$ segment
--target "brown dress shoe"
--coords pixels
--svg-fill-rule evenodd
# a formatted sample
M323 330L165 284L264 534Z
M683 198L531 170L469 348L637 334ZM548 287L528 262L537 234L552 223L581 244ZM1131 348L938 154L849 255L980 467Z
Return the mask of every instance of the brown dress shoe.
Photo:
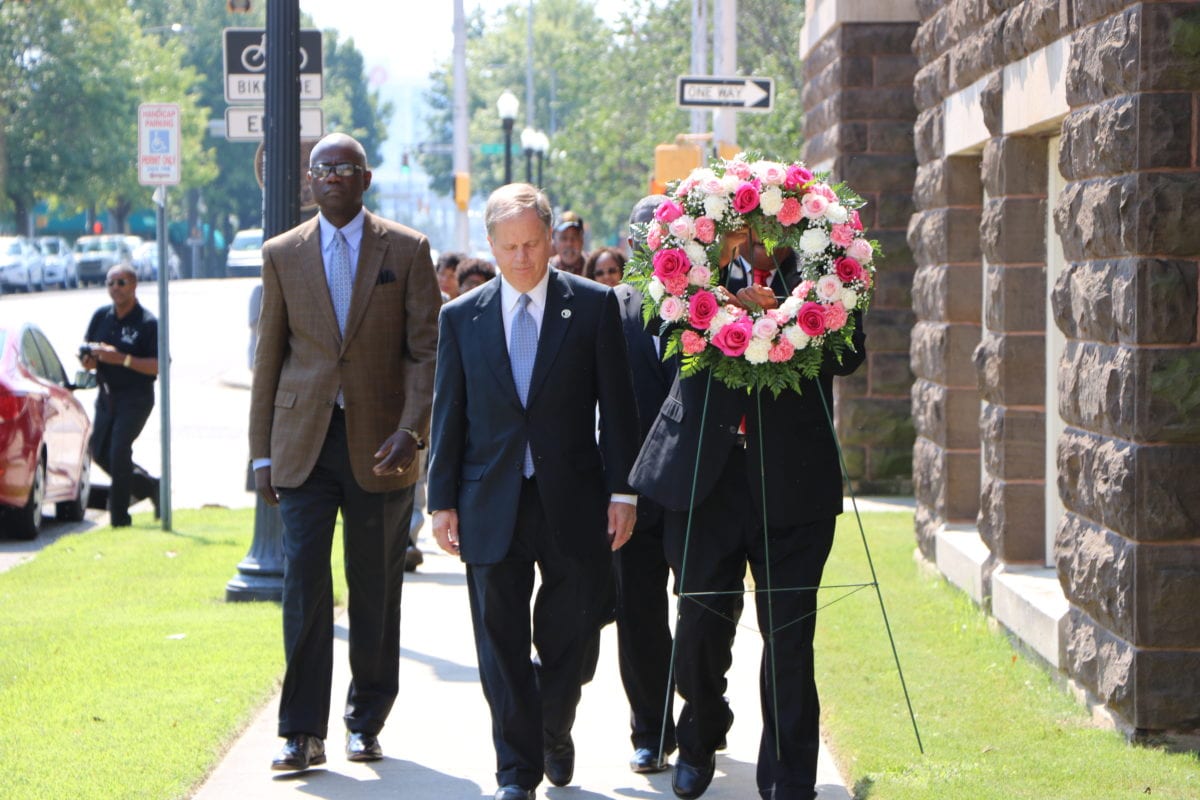
M272 763L272 769L279 771L298 771L326 763L326 756L323 740L315 736L304 734L288 736L283 747L275 757Z

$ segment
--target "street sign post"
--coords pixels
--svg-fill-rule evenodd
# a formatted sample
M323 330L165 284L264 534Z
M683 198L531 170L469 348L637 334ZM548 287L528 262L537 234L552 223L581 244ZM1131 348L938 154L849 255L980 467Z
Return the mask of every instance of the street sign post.
M138 111L138 164L139 184L149 186L176 185L180 182L180 105L170 103L146 103L140 105Z
M263 102L265 97L266 50L266 30L262 28L225 28L223 32L225 100L229 103ZM299 96L301 101L315 101L323 98L323 57L321 31L313 29L300 30L299 77Z
M684 108L730 109L735 111L768 112L773 109L774 85L773 78L743 77L679 76L677 80L677 107Z
M225 111L226 139L230 141L263 141L266 126L265 113L262 105L228 106ZM324 130L322 109L318 107L300 107L300 140L320 140Z

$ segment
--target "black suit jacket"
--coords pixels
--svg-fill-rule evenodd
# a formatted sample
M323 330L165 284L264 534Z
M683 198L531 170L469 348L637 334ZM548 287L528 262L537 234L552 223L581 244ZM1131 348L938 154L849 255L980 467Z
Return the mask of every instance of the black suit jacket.
M842 477L836 442L831 428L833 376L850 374L866 359L865 338L861 315L856 312L855 351L845 354L842 363L828 356L818 379L803 381L801 394L785 391L776 399L769 390L756 394L725 386L706 372L676 380L651 427L629 478L637 492L677 512L699 504L712 491L729 457L743 458L752 494L747 499L747 512L761 510L765 484L767 522L773 526L791 526L839 514L842 508ZM746 448L740 448L737 435L743 415L746 421ZM733 291L742 287L736 277L727 283Z
M664 362L660 357L653 334L644 324L642 311L643 297L637 290L627 284L620 284L613 289L619 303L622 327L625 336L639 419L639 444L644 441L666 397L678 368L678 357ZM641 497L638 502L636 530L642 530L654 526L662 517L662 507L649 498ZM602 442L605 435L605 427L601 425Z
M638 449L637 413L616 298L608 287L550 268L548 291L526 408L521 405L512 376L502 319L500 280L491 281L444 306L441 312L427 491L430 510L457 509L462 559L471 564L490 564L504 559L514 534L526 442L532 451L536 477L548 524L565 551L577 555L598 555L607 551L607 508L612 493L633 493L626 478ZM607 432L602 453L595 436L597 404Z

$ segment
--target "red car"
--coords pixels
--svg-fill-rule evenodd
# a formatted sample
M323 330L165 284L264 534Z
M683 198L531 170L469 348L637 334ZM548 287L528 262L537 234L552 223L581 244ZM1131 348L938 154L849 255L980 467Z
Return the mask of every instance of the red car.
M58 520L82 521L90 492L90 457L88 448L91 424L85 409L72 392L79 387L71 383L62 364L45 335L34 325L0 323L0 536L30 540L36 537L49 504L54 504Z

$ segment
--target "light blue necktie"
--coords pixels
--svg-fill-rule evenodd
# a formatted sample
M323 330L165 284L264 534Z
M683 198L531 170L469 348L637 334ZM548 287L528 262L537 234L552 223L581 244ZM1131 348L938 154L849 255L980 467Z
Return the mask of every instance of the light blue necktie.
M535 322L528 310L530 298L526 293L519 296L519 307L512 323L509 352L514 380L521 403L526 406L538 342L538 330ZM533 475L534 469L531 451L527 443L523 469L523 474L527 479Z
M329 285L332 303L340 334L344 336L353 287L353 275L351 265L349 244L342 231L337 230L334 237L330 281ZM344 408L345 404L342 388L338 388L337 405Z

